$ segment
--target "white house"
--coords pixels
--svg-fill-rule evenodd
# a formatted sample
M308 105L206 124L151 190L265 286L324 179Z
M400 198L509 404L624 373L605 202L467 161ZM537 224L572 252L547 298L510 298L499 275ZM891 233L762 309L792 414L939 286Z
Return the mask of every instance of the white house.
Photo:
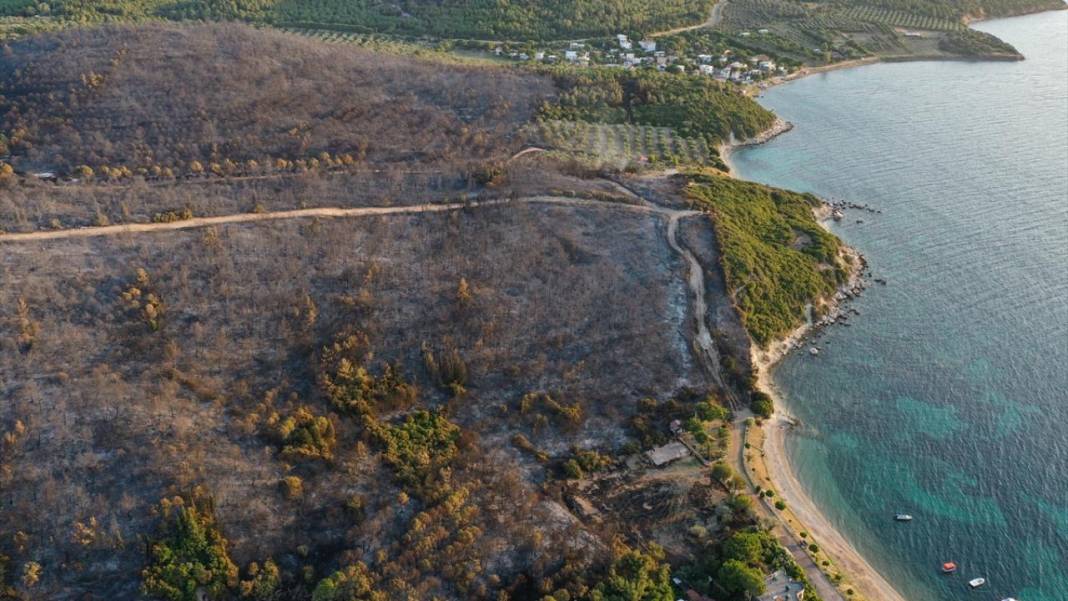
M617 37L618 43L621 48L625 50L630 50L633 46L627 36L623 34L619 34L615 37Z
M576 62L578 59L578 55L577 51L573 50L565 50L564 54L567 61L572 62Z
M643 51L648 52L652 52L656 51L657 45L656 41L652 40L639 40L639 45Z
M713 65L702 64L698 66L698 68L700 73L704 75L711 76L715 75L716 69Z

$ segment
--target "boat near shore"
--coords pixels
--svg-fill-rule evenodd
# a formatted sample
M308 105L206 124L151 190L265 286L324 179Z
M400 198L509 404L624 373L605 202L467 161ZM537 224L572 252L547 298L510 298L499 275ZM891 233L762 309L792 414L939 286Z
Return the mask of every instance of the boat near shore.
M954 562L946 562L942 564L942 574L952 574L956 572L958 568L957 564Z
M979 577L980 578L975 578L969 581L968 583L971 588L974 589L980 588L986 584L985 578Z
M902 522L909 522L913 520L912 516L908 514L902 514L900 513L895 515L895 521Z

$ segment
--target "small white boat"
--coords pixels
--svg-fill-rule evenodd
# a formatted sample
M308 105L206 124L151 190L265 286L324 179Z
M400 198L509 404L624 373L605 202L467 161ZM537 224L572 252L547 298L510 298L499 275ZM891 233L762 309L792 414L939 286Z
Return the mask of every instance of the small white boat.
M913 520L912 516L908 514L895 514L895 520L901 522L908 522Z
M968 583L971 588L974 589L981 587L986 584L985 578L979 577L981 578L976 578L969 581Z
M1002 599L1002 601L1017 601L1016 599L1012 597L1010 597Z
M819 354L820 352L818 348L814 347L810 347L809 350L810 355L815 356Z

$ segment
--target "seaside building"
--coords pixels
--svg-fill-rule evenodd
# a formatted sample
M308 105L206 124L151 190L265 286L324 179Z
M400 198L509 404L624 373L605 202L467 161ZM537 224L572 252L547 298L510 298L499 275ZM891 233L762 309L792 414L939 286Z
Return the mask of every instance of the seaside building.
M804 597L804 584L798 581L789 578L783 570L779 570L765 578L765 593L758 598L758 601L803 601Z

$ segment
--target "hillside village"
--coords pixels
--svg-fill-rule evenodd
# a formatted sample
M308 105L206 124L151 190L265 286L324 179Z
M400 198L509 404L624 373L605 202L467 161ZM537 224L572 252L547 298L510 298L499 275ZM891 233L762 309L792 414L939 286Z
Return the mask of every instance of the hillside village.
M713 47L697 45L696 52L674 52L667 49L671 45L661 44L655 39L635 40L621 32L611 39L594 41L575 41L533 49L527 47L513 48L505 44L494 45L492 52L494 56L515 61L554 64L564 63L583 67L594 66L630 69L654 69L676 73L695 73L723 81L745 84L755 83L772 77L787 75L799 69L801 65L795 61L779 61L765 53L759 53L739 47ZM755 36L772 36L771 31L760 28ZM746 31L738 35L750 38L754 33Z

